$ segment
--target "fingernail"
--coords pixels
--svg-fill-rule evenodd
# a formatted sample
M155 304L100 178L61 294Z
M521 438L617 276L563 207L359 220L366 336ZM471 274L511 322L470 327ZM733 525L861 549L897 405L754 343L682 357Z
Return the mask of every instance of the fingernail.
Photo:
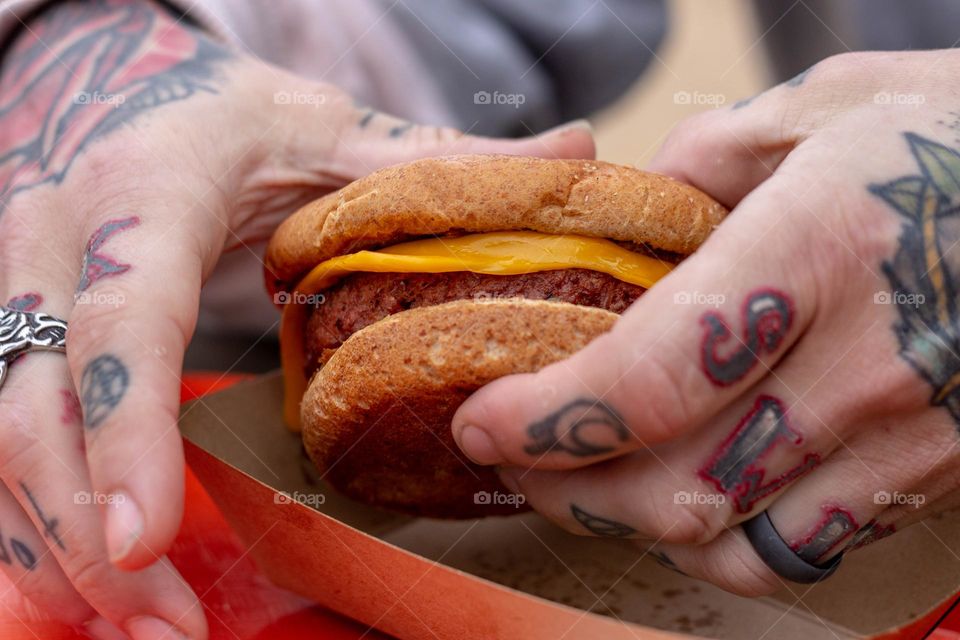
M149 616L144 616L130 619L125 626L128 633L136 640L187 640L187 636L182 633L178 628L161 619Z
M501 482L512 494L520 494L519 483L519 470L514 468L506 468L498 470L498 475Z
M590 122L586 119L578 119L557 126L542 133L542 135L564 135L576 131L585 132L593 135L594 130Z
M469 458L478 464L489 465L500 461L501 457L492 440L487 433L479 428L472 425L466 425L461 431L459 441L460 447Z
M125 640L129 637L122 631L110 622L101 616L97 616L83 624L84 632L89 636L97 640Z
M107 503L106 530L108 552L111 562L116 563L126 558L142 535L144 528L143 515L136 502L125 492L121 491L109 494Z

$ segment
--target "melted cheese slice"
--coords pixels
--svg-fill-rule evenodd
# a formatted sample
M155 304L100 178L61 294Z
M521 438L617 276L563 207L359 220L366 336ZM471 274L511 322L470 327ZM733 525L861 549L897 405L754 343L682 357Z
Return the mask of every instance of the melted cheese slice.
M313 296L352 272L437 273L462 271L498 275L518 275L533 272L577 268L601 272L623 281L648 288L670 271L673 266L657 259L630 251L606 239L565 235L554 235L531 232L494 232L450 238L425 239L395 245L375 251L365 251L334 257L315 266L288 295L281 322L281 355L285 384L284 419L291 429L299 431L301 400L307 386L304 371L306 360L304 345L309 302Z

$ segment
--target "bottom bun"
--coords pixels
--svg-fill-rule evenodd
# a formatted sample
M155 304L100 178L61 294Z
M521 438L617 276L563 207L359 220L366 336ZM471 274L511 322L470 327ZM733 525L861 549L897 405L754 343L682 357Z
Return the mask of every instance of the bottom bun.
M533 372L553 362L564 359L612 327L618 316L610 311L564 303L515 299L492 301L459 301L398 312L350 336L311 380L302 405L303 438L307 452L331 485L350 497L363 502L415 515L445 518L465 518L516 513L525 509L502 485L491 468L473 464L458 450L449 427L455 411L472 392L494 379L514 373Z

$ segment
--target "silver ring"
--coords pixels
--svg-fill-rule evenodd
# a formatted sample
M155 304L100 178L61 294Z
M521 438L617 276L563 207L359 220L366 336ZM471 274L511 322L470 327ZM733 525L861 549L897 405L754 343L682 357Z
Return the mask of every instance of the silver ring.
M31 351L49 351L66 352L66 339L67 323L45 313L24 311L0 306L0 387L3 386L10 364L20 356Z

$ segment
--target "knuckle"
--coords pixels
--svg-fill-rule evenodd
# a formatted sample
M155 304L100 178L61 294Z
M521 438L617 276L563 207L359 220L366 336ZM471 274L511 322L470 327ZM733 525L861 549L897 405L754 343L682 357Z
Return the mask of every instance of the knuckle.
M771 594L784 585L775 575L755 554L748 545L734 544L736 545L724 545L705 558L705 573L713 583L726 590L745 597L757 597Z
M668 520L661 523L664 528L663 539L669 542L679 544L703 544L712 540L723 530L724 524L718 516L717 509L700 505L671 505L670 510L666 510Z
M97 593L110 584L110 567L103 557L98 556L85 549L78 551L66 560L63 565L65 573L78 592L88 598L91 593Z
M694 396L695 382L691 374L700 374L697 366L687 366L689 357L678 353L674 358L667 358L664 354L667 349L659 348L655 354L653 350L632 363L623 357L616 359L618 366L617 402L615 406L621 407L622 414L626 416L628 424L635 424L642 428L645 438L655 442L666 441L681 435L690 424L693 417L686 399ZM643 390L642 397L655 398L656 402L638 402L638 390ZM685 366L676 366L681 362Z

